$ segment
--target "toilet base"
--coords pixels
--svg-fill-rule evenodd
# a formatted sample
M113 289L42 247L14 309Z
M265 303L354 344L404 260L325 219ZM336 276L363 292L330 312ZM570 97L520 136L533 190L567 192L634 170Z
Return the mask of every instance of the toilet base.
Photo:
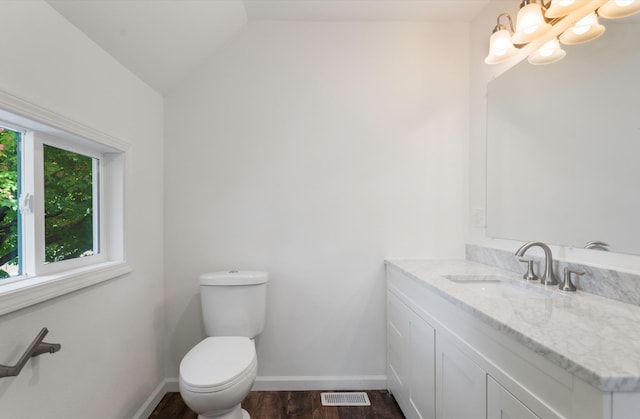
M251 419L249 413L245 410L241 408L241 405L238 405L230 411L222 415L216 416L212 418L219 419ZM197 419L211 419L212 417L208 416L198 415Z

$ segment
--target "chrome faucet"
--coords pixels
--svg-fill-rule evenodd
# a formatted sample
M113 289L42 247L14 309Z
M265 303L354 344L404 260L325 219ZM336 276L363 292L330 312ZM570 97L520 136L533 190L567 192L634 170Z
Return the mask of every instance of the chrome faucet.
M536 246L540 247L544 251L545 255L545 267L544 274L540 278L541 284L553 285L557 285L558 282L553 271L553 261L551 249L545 244L541 242L528 242L519 248L515 253L516 256L520 257L524 256L525 252L530 248Z

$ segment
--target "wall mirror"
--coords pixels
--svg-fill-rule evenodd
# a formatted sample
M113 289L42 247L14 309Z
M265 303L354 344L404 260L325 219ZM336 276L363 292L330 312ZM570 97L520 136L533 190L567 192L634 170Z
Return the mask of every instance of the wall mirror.
M524 241L534 240L563 246L582 247L595 240L606 242L611 252L640 254L640 21L635 17L615 21L602 21L607 29L603 36L586 44L565 47L567 58L554 64L536 66L523 61L488 84L487 154L487 236Z

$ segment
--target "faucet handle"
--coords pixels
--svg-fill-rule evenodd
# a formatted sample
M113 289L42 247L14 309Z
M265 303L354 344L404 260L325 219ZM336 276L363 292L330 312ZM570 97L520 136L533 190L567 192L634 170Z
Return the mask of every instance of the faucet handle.
M572 281L572 274L579 276L583 275L586 272L580 271L572 270L565 266L564 271L564 277L563 281L559 284L559 288L564 291L572 291L572 292L576 291L576 288Z
M609 251L609 246L606 242L594 240L595 241L588 241L584 247L586 249L592 249L596 250Z
M534 281L539 279L535 272L534 267L534 263L537 267L538 262L531 259L519 259L519 261L523 263L527 263L527 270L523 275L523 279L531 281Z

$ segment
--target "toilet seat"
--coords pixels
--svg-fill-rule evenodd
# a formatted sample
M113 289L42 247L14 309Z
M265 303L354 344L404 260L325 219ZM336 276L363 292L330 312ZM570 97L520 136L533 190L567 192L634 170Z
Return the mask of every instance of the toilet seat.
M254 341L246 337L208 337L199 343L188 352L182 360L180 366L180 379L185 390L198 393L211 393L220 391L244 380L246 376L255 372L257 362Z

